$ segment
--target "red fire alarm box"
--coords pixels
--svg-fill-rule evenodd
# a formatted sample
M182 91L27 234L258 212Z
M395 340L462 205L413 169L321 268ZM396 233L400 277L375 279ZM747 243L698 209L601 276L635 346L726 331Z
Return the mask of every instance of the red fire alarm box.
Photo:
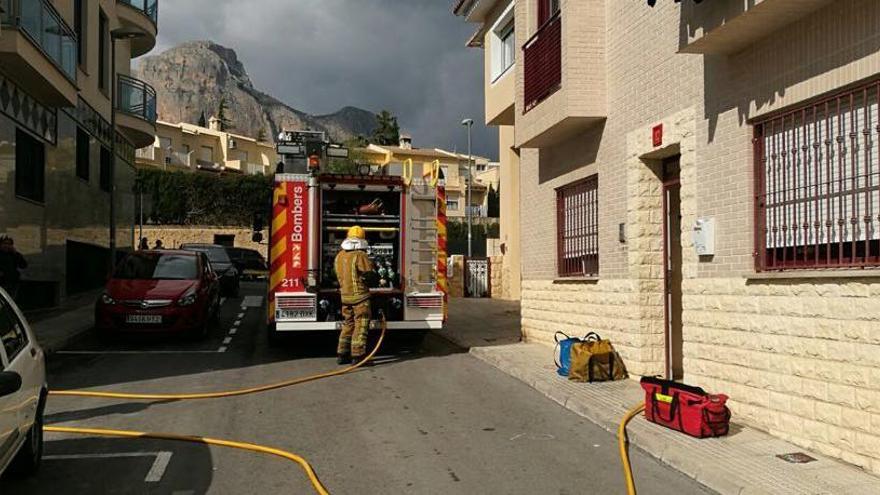
M652 128L652 138L653 146L656 147L663 145L663 124L660 124Z

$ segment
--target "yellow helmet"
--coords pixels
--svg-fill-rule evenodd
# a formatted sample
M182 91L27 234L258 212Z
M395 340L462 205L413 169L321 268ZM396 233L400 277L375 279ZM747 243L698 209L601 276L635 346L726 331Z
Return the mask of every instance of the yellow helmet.
M358 239L365 240L366 236L365 230L361 227L356 225L350 228L347 233L347 238L352 239Z

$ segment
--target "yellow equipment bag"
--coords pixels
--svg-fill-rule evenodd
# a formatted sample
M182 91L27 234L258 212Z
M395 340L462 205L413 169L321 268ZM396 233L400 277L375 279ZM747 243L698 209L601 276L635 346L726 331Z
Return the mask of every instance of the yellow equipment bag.
M592 332L586 336L585 341L573 343L570 350L571 364L569 375L570 380L580 382L609 381L625 379L628 375L624 363L609 340L603 340L596 332Z

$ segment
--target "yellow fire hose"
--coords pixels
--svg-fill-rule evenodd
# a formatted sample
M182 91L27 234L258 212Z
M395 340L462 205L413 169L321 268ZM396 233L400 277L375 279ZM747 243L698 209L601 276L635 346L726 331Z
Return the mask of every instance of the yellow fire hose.
M626 482L628 495L636 495L636 489L628 452L628 440L626 432L626 426L631 420L645 409L644 402L630 409L619 424L617 435L618 437L619 450Z
M382 329L379 340L373 350L361 361L351 366L338 370L298 378L260 386L229 391L180 394L150 394L71 390L65 390L49 391L50 396L86 397L95 398L109 398L127 400L196 400L235 397L268 391L341 375L351 372L360 367L373 358L380 348L386 335L387 323L383 317L382 322Z
M152 433L132 431L85 428L77 428L46 426L43 431L48 432L84 435L168 440L173 441L196 443L237 449L278 456L296 462L306 474L316 493L320 495L329 495L328 491L320 481L311 465L303 458L295 454L278 449L254 444L212 438L164 433Z
M126 400L193 400L232 397L263 392L350 373L362 366L375 356L380 349L386 335L387 323L383 316L381 334L374 348L365 358L351 366L342 369L256 387L223 392L180 394L135 394L108 392L95 392L72 390L50 391L49 396L68 396L98 398L110 398ZM155 433L121 430L44 426L44 432L135 438L147 438L204 444L250 451L282 457L297 463L307 475L316 493L320 495L330 494L320 481L311 465L302 457L290 452L255 444L203 437L165 433Z

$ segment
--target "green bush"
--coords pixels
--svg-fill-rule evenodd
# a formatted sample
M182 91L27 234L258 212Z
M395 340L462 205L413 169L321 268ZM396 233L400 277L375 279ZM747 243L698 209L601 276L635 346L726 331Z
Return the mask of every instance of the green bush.
M202 173L168 172L157 170L139 170L135 186L136 192L143 192L151 204L151 208L147 212L149 223L176 225L204 225L251 226L255 214L261 214L264 219L270 217L272 188L272 178L260 175L210 175Z
M447 225L448 239L448 250L449 254L456 254L467 255L467 223L462 221L449 221ZM476 224L472 226L473 231L472 240L472 254L476 257L482 257L486 255L486 238L499 238L499 234L500 228L498 223L493 223L488 225Z

